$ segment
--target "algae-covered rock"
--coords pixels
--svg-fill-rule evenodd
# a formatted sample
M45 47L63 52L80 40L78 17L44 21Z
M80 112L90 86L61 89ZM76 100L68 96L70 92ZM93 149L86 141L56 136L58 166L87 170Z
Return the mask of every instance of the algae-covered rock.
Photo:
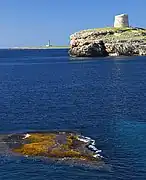
M102 159L102 155L101 157L99 153L101 151L99 150L95 147L95 141L90 138L82 136L78 134L70 132L42 132L40 133L36 132L32 132L34 133L18 134L14 134L7 136L4 138L4 142L8 145L12 152L17 153L22 155L33 156L41 156L51 158L69 158L82 160L93 161L97 161Z

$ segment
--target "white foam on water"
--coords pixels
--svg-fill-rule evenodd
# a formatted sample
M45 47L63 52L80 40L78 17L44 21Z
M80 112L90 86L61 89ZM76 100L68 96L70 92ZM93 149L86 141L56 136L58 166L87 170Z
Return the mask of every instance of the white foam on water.
M95 145L96 143L95 144L95 140L91 140L92 145L96 146Z
M103 151L98 149L95 153L98 153Z
M77 139L80 141L87 143L87 148L92 151L94 152L94 153L93 157L96 158L100 158L98 157L102 158L104 157L99 154L99 153L103 151L96 148L98 147L94 146L96 145L95 140L94 140L89 137L82 136L78 136Z
M31 135L27 133L28 134L24 134L26 135L22 138L24 139L29 138Z
M78 136L77 138L78 140L83 142L88 143L91 141L91 138L82 136Z
M89 145L88 147L94 151L95 151L99 150L93 145Z

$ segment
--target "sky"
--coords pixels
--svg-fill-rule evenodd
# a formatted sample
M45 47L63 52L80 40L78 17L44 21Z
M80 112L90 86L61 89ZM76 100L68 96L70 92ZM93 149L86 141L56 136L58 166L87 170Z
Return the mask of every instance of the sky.
M0 0L0 48L6 47L39 46L47 44L50 39L52 45L69 45L69 36L73 33L84 29L88 29L109 26L113 26L114 18L115 15L125 13L129 15L130 26L142 27L146 28L146 0Z

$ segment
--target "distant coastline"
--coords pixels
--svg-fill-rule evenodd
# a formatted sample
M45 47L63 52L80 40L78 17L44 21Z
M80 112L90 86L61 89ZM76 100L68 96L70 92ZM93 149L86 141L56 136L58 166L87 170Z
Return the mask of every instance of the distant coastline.
M44 46L37 46L39 47L35 46L37 47L33 46L28 47L30 46L26 47L17 47L5 48L3 49L17 50L21 50L25 49L23 50L28 49L28 50L30 49L34 50L33 49L35 50L36 49L68 49L71 47L69 46L52 46L48 47Z

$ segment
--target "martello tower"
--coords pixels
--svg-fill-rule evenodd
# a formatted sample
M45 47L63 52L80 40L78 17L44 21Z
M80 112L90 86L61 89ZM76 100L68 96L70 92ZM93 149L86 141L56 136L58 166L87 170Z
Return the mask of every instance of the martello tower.
M128 16L127 14L119 14L121 15L117 15L115 16L114 27L120 28L121 27L129 27L129 23Z

